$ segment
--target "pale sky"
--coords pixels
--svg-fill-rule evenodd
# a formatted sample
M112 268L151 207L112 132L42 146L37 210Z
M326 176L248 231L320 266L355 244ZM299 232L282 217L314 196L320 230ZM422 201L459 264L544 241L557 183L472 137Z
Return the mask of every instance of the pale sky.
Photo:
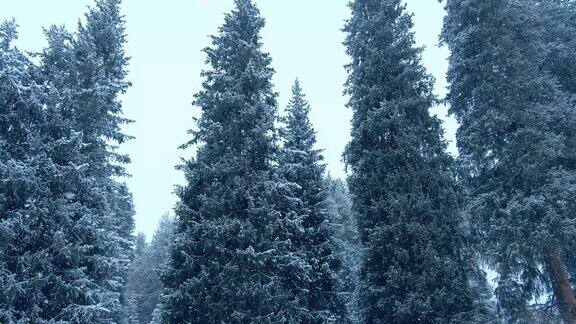
M182 157L188 157L192 152L179 150L178 146L188 141L187 130L193 127L192 116L199 113L199 108L191 106L193 96L201 87L200 73L204 65L203 48L209 45L209 35L214 34L223 22L223 15L233 7L233 0L124 0L122 9L127 21L127 53L131 57L129 79L134 85L123 98L125 116L136 121L125 132L137 138L122 146L122 151L129 153L133 161L128 170L133 176L126 180L134 196L136 229L150 237L161 215L172 210L177 198L173 193L175 184L184 184L184 178L181 172L174 169ZM279 94L280 109L284 108L288 100L291 84L298 77L311 105L311 119L317 131L318 147L323 149L329 172L334 176L343 178L345 174L341 158L342 152L349 138L349 121L352 113L345 107L346 99L342 93L347 74L343 67L348 61L342 42L345 36L341 30L349 14L346 0L255 0L267 24L262 35L265 50L271 54L276 72L274 79L275 89ZM38 51L46 45L41 27L53 24L66 25L69 30L74 30L78 19L93 2L89 0L0 0L0 19L15 18L20 27L19 48L30 51ZM416 38L418 45L426 47L422 62L436 79L436 93L442 97L446 91L447 49L437 47L444 12L441 4L428 0L407 0L408 10L414 13ZM446 137L451 143L450 152L455 153L454 134L457 126L453 118L446 117L446 110L441 107L434 110L445 121Z

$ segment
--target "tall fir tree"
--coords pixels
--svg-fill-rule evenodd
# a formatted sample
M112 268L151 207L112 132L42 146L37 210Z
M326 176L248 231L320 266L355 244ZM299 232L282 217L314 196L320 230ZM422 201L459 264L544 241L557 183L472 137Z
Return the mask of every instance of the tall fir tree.
M541 1L531 0L522 2L523 9L527 11L533 18L537 20L536 26L538 29L540 48L540 55L544 55L544 59L542 63L542 68L556 80L561 90L570 94L576 95L576 2L568 0L549 0ZM572 289L576 291L576 242L574 242L572 248L568 248L564 259L567 270L570 274L572 285ZM555 300L552 293L552 297L547 304L543 305L543 311L546 313L552 313L555 308Z
M177 189L180 200L176 208L177 228L171 264L164 278L166 288L162 316L165 323L268 322L298 322L307 318L309 311L301 307L310 268L302 258L294 241L303 228L289 206L300 202L289 195L292 185L283 179L278 169L277 133L275 127L277 105L271 82L273 71L270 56L263 52L259 34L265 22L251 0L235 0L235 10L225 16L225 21L212 41L213 46L206 49L208 69L201 73L204 77L203 88L195 97L195 104L202 109L202 115L197 121L197 129L188 145L197 145L196 158L190 159L183 166L188 185Z
M129 316L124 309L127 304L125 293L125 282L133 246L134 212L132 197L125 184L118 181L117 177L127 176L123 165L130 162L129 156L115 152L118 145L131 138L122 132L121 125L132 122L122 116L122 106L118 96L125 93L130 84L126 79L128 59L124 49L126 41L124 17L120 13L121 0L98 0L87 14L85 26L80 23L74 47L76 61L77 85L75 83L76 99L75 116L78 129L83 135L83 146L82 153L87 156L88 164L87 168L88 178L93 181L94 196L88 197L87 204L94 206L98 214L103 220L102 229L109 236L105 248L110 260L104 282L110 283L108 289L119 295L119 307L110 311L115 321L122 321Z
M46 182L49 177L57 176L49 158L44 153L44 144L42 140L42 129L46 117L43 107L45 89L37 84L37 69L27 56L14 47L13 43L17 36L15 21L5 21L0 26L0 321L8 323L17 322L38 322L48 318L44 309L46 297L44 290L50 284L52 251L53 220L46 216L56 207L52 202L50 189Z
M546 55L543 64L543 68L555 78L563 91L571 94L576 95L576 2L568 0L557 0L535 1L536 0L523 3L526 10L539 20L540 37L541 54ZM573 290L576 290L576 242L574 242L574 246L566 251L566 265L571 276Z
M308 103L298 80L296 80L292 88L292 95L286 111L286 115L283 119L284 125L282 136L283 146L279 161L282 172L287 181L298 185L292 192L293 196L301 201L298 207L292 210L297 214L303 228L302 236L294 239L294 244L301 250L302 256L311 267L309 276L310 280L305 299L302 306L308 309L310 316L306 321L313 323L323 323L331 321L346 321L346 311L344 302L338 291L338 284L336 274L341 260L334 254L335 243L333 239L333 233L328 212L328 198L324 180L325 167L322 163L323 158L320 151L314 147L316 143L316 135L309 119L310 107Z
M8 322L90 322L111 320L122 322L124 309L120 302L120 288L107 273L119 258L117 234L97 213L96 208L83 199L96 195L93 179L87 172L88 158L82 151L83 137L75 123L76 107L71 99L74 93L68 83L76 76L68 68L76 64L72 43L72 36L61 28L54 27L47 31L49 47L41 56L41 67L34 65L26 57L9 46L15 35L13 24L5 24L3 33L5 37L3 54L7 77L4 94L5 130L1 137L6 149L1 177L2 187L3 230L1 263L6 296L1 305L2 320Z
M25 72L34 77L35 82L42 85L40 93L30 93L39 88L32 83L25 85L18 90L21 102L31 109L41 107L34 116L42 115L32 122L28 116L20 122L26 123L28 145L21 142L31 173L27 175L32 187L19 182L22 206L6 203L8 222L18 223L18 218L25 220L12 235L4 236L6 243L20 254L11 255L8 265L13 271L8 277L16 286L8 286L10 299L3 309L12 309L7 321L44 322L127 322L129 318L127 302L124 298L124 279L132 247L131 233L133 228L131 197L125 186L114 180L113 176L122 175L120 167L109 162L117 155L103 141L113 138L111 129L118 129L121 118L117 97L122 81L111 76L106 67L115 65L108 56L118 44L109 39L97 40L96 33L122 34L122 18L116 15L119 3L115 1L99 1L87 17L87 26L100 23L91 34L81 26L81 32L73 35L59 27L53 27L46 31L49 46L40 54L41 62L38 67L28 63ZM91 122L100 125L101 129L91 135L87 129ZM7 193L12 185L9 174L3 181ZM82 113L95 112L90 120L82 120ZM100 56L96 55L98 45L107 47ZM24 56L20 55L20 65L25 66ZM22 129L14 124L6 129ZM104 118L105 122L98 121L97 114ZM28 78L18 82L31 82ZM1 139L11 138L9 133Z
M11 37L15 36L12 24L4 25L6 41L3 53L9 78L4 85L5 132L1 137L6 146L1 177L2 186L3 229L7 230L2 236L2 249L3 279L8 281L2 286L6 291L6 298L1 304L3 322L33 322L78 321L89 318L82 315L99 313L106 308L107 295L91 291L92 297L86 299L88 287L96 289L95 285L90 286L90 281L81 268L67 268L69 262L85 252L86 246L72 244L68 237L80 235L70 218L85 212L82 206L72 200L79 192L73 187L81 181L82 161L78 148L80 144L77 134L67 132L64 110L57 104L53 86L45 81L40 70L23 55L9 46Z
M548 66L549 52L542 48L542 20L521 2L509 0L481 1L477 0L447 1L447 14L442 38L451 50L448 78L451 85L448 101L461 126L457 135L463 179L470 192L469 210L480 234L484 255L495 267L499 275L496 293L500 307L510 321L530 321L529 301L543 290L543 285L550 284L565 322L570 323L576 322L576 302L563 261L566 253L572 248L576 233L575 204L576 175L574 167L576 159L574 125L576 120L573 95L565 92L570 85Z
M460 210L461 200L453 173L453 159L446 153L440 121L428 113L435 101L432 91L433 81L421 65L420 48L415 47L412 19L401 0L356 0L351 2L352 16L345 25L347 53L351 56L346 92L350 97L349 106L353 111L351 140L345 151L345 160L351 172L348 181L353 199L353 208L357 216L360 239L365 249L360 270L359 307L362 321L368 323L419 323L461 321L486 321L487 311L480 293L483 278L467 248L467 236Z
M117 152L118 145L133 138L123 133L121 126L133 122L123 116L120 98L132 84L126 80L128 60L124 48L126 41L124 16L120 13L121 0L98 0L86 16L86 25L79 24L78 36L74 45L78 83L76 118L78 129L83 135L84 146L83 153L88 156L90 169L96 179L101 182L102 195L107 197L107 211L110 215L110 230L117 235L119 268L122 274L126 272L133 244L134 214L132 197L126 185L118 181L117 177L128 176L123 166L131 161L129 156Z
M553 77L557 79L562 90L576 95L576 2L569 0L527 0L520 2L522 9L527 11L536 21L535 26L540 37L540 46L541 50L540 54L545 56L542 63L544 69Z

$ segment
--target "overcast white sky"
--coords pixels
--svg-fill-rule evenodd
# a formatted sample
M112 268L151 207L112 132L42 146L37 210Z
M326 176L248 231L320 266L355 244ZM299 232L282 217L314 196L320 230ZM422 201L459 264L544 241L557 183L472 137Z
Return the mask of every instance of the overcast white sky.
M208 35L214 34L223 21L223 14L233 7L233 0L124 0L122 9L126 17L128 39L127 52L131 56L129 80L134 84L123 99L125 114L136 122L126 128L126 132L137 137L121 149L131 155L133 162L128 169L133 176L127 181L133 194L136 208L136 230L151 235L161 215L172 210L175 203L174 185L184 183L183 175L173 167L192 152L178 150L178 146L189 140L186 131L193 126L192 116L200 110L191 105L193 94L199 90L201 83L200 72L204 65L204 56L200 50L210 44ZM286 105L293 80L299 77L312 108L311 117L318 134L318 146L323 149L330 173L338 178L345 175L341 155L349 137L349 121L352 113L345 107L346 99L342 94L346 73L343 67L348 61L343 45L344 35L341 30L349 13L346 0L255 0L267 23L262 35L265 49L271 53L276 74L274 79L281 109ZM0 0L0 19L14 17L20 26L19 48L38 52L44 45L42 26L64 23L71 31L93 0ZM442 96L446 89L447 49L437 47L444 12L441 4L428 0L407 0L408 8L414 15L417 44L427 47L423 56L424 64L437 79L436 92ZM453 141L456 124L452 118L446 118L445 109L440 108L435 110L445 122L446 138L451 141L450 152L456 152Z

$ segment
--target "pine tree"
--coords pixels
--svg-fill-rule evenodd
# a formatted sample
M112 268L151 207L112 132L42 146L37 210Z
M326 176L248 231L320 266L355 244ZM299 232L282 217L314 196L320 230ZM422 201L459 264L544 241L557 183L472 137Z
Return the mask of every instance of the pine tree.
M461 125L457 135L462 167L462 177L470 192L469 213L477 225L485 257L495 266L499 275L496 293L500 307L510 321L530 320L528 302L541 292L547 275L565 322L576 322L576 301L565 271L563 260L565 254L575 241L576 223L574 216L576 186L574 124L576 120L573 97L562 91L570 85L558 81L559 76L546 69L547 51L543 51L541 21L520 2L508 0L483 1L469 0L465 1L448 1L443 39L452 51L448 77L451 84L448 100Z
M203 88L195 97L195 105L202 109L202 115L197 121L197 128L189 145L197 144L197 155L182 165L188 184L178 189L180 201L176 208L177 228L171 264L164 278L166 288L162 313L163 321L168 323L265 322L297 322L306 318L310 312L302 307L300 298L305 292L309 268L293 241L302 228L289 206L299 202L289 196L291 185L281 177L277 164L278 149L275 125L277 105L271 82L273 71L269 55L263 52L259 34L264 25L264 20L250 0L235 0L235 10L225 16L225 20L217 35L212 37L212 46L206 49L208 69L201 73L204 77Z
M297 79L292 88L292 96L287 108L287 114L283 120L285 125L282 131L283 149L280 158L280 165L285 179L297 185L291 194L301 202L295 211L299 218L303 229L302 237L295 238L294 243L298 246L304 258L311 266L310 282L303 304L310 312L310 317L306 322L323 323L336 320L345 321L345 306L342 299L337 290L337 278L335 274L340 260L334 254L334 243L332 237L332 230L328 213L327 196L324 180L325 167L322 163L322 156L320 150L314 148L316 138L314 130L309 120L310 107Z
M400 0L356 0L351 3L352 15L345 26L347 51L353 61L347 66L349 77L345 88L350 100L348 105L353 111L352 138L345 151L345 160L351 172L348 181L353 199L353 209L357 216L360 239L365 248L360 271L359 308L363 321L369 323L418 323L456 321L486 321L484 305L477 288L469 283L483 280L467 248L467 237L459 209L460 199L452 170L452 158L446 153L440 121L428 113L435 101L432 91L433 81L421 65L420 49L415 47L411 17Z
M339 179L334 179L329 176L325 179L328 194L329 216L335 243L335 253L340 262L340 266L337 270L338 284L337 290L341 295L347 307L347 315L353 323L358 321L357 301L356 296L357 292L359 265L361 258L361 248L358 235L356 219L353 214L351 197L344 182Z

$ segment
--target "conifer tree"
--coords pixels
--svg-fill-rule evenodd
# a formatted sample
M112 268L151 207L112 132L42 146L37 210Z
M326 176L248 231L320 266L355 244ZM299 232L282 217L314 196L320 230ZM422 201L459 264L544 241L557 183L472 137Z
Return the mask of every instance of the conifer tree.
M322 163L323 158L320 150L315 148L316 140L315 132L309 120L310 107L297 79L292 88L292 96L288 105L282 131L283 148L280 157L280 165L285 178L298 186L292 192L293 196L301 201L295 211L298 216L303 228L302 236L294 239L307 263L311 266L310 280L308 289L302 306L308 308L310 315L309 322L321 323L337 320L343 321L345 317L345 306L339 293L336 273L340 261L334 254L334 247L333 234L328 212L328 198L324 180L325 167Z
M290 206L299 202L290 196L291 185L283 179L278 169L278 150L275 126L277 104L271 81L273 73L270 56L263 52L259 33L264 25L264 19L250 0L235 0L235 10L225 16L225 20L217 35L212 37L212 46L206 49L208 69L203 72L203 88L195 97L195 105L202 109L202 115L197 121L197 129L188 145L197 145L197 155L182 165L188 184L178 189L180 200L176 208L177 227L171 265L163 279L166 287L162 317L165 323L270 322L304 322L310 311L301 307L310 268L301 257L298 247L294 242L302 228Z
M37 322L43 320L45 311L40 308L45 298L43 291L50 278L52 267L50 260L51 254L52 220L45 217L54 206L49 199L50 193L45 181L47 177L54 176L50 161L43 152L44 148L41 138L45 115L41 105L44 99L44 90L36 81L37 70L27 56L13 46L13 42L17 37L16 25L14 21L5 21L0 26L0 321L8 323L17 322Z
M171 245L174 228L174 221L167 213L161 219L155 232L151 242L148 244L143 234L138 235L136 241L135 256L131 264L127 287L129 297L133 302L136 310L138 323L160 323L159 319L155 319L155 312L159 304L162 291L161 274L166 270L170 257Z
M120 0L99 0L86 16L86 25L80 24L74 46L78 82L75 86L77 104L75 111L77 130L83 134L83 153L87 158L87 169L88 177L94 179L93 188L96 192L87 203L95 207L103 221L104 230L108 236L106 248L108 256L112 262L109 266L106 281L110 283L109 289L119 295L120 307L113 316L119 321L128 316L123 308L126 304L125 283L132 252L133 242L132 232L134 227L132 197L125 184L115 179L126 175L123 165L130 161L128 156L116 152L116 147L110 143L121 144L132 137L122 134L121 125L132 122L122 116L122 107L118 96L124 93L130 85L126 80L128 59L123 48L126 42L124 17L120 13Z
M462 177L470 192L469 212L480 233L484 255L494 265L499 275L496 293L500 307L509 321L523 321L532 319L527 303L542 291L543 286L550 283L565 323L576 323L576 301L566 273L564 257L575 241L576 228L575 213L576 189L574 124L576 120L573 96L565 92L570 83L558 82L561 76L546 67L547 52L543 51L541 21L520 2L508 0L483 1L469 0L465 1L448 1L443 36L443 40L451 50L449 80L451 84L448 101L461 126L457 134L462 170Z
M28 303L13 301L20 307L25 307L15 319L34 322L55 321L83 322L112 321L122 323L128 320L128 304L124 297L124 281L132 247L131 233L133 228L131 198L125 186L115 181L112 176L121 175L119 167L110 163L113 153L103 142L110 129L118 129L118 88L111 78L98 77L106 74L104 60L94 55L86 59L89 48L96 52L95 37L69 33L61 27L52 27L46 31L49 46L40 54L41 62L39 67L34 66L36 82L43 84L41 104L43 117L33 129L37 130L36 151L27 153L37 161L42 158L43 164L35 166L35 173L28 176L36 185L36 191L29 193L28 201L38 201L42 217L34 216L27 219L41 223L26 235L31 240L40 235L35 245L20 237L13 245L23 249L24 256L42 255L43 268L34 270L36 290L41 295L27 296ZM98 28L113 34L121 24L111 12L117 7L117 1L98 1L98 9L92 9L87 21L88 26L98 20L108 22ZM109 121L99 123L94 113L91 120L82 121L81 111L99 111ZM88 136L87 126L92 122L108 126L108 130ZM29 287L20 287L15 291L33 292ZM23 274L30 270L18 269ZM105 53L111 53L113 49L106 49ZM107 46L114 43L102 41ZM105 99L97 102L97 96Z
M347 53L351 56L346 92L350 97L349 106L353 111L351 140L345 151L345 160L351 172L348 181L353 200L353 209L357 216L360 239L365 249L360 270L359 309L362 321L369 323L421 323L459 321L486 321L483 301L477 288L483 279L466 247L467 237L459 209L460 199L452 170L452 158L446 153L440 121L428 113L435 101L432 91L433 81L421 65L420 49L415 47L411 16L407 14L401 0L356 0L351 2L352 16L345 25Z
M125 175L121 164L128 162L127 157L116 153L110 142L122 142L128 138L120 132L120 125L126 121L121 115L121 105L117 97L130 85L124 81L126 60L122 47L125 42L123 20L119 13L119 0L99 0L87 16L86 26L80 24L78 33L72 35L59 26L45 30L49 45L40 55L40 66L36 65L10 44L16 35L14 23L4 23L1 33L2 43L3 96L2 107L5 118L0 139L3 144L0 197L2 213L2 249L0 260L4 298L0 305L1 321L46 322L128 322L130 315L124 291L126 273L132 251L133 209L131 196L125 185L117 181L116 177Z
M329 217L333 233L333 239L335 243L334 251L340 263L337 273L339 287L337 289L341 295L346 305L348 318L353 322L357 322L358 318L356 292L357 294L359 265L361 258L361 249L358 234L356 219L353 214L351 197L344 182L339 179L334 179L329 176L325 179L325 185L328 193Z
M151 300L155 292L151 288L155 279L152 270L152 265L149 260L150 256L150 244L146 241L146 237L143 233L139 233L136 237L135 244L134 257L131 264L127 281L127 294L129 299L132 303L136 314L136 323L150 323L155 305Z
M118 235L120 271L125 274L132 248L133 214L132 197L125 184L118 182L115 177L127 176L123 165L131 161L126 154L116 153L117 146L111 143L121 144L132 138L122 132L121 126L133 122L122 116L122 106L118 96L125 93L131 83L126 81L128 60L124 48L126 41L124 17L120 13L121 0L99 0L86 16L86 26L80 24L77 39L74 45L78 73L76 119L78 130L83 133L84 148L83 153L88 156L91 171L101 184L104 195L108 196L109 206L105 206L111 214L111 230Z
M532 0L520 2L523 10L527 11L537 21L534 32L540 37L541 54L544 54L543 68L550 73L552 77L556 78L562 90L574 94L576 93L576 2L569 0L547 0L541 1Z
M1 177L2 215L2 254L1 258L4 299L1 304L2 322L56 322L63 321L82 322L108 319L114 300L108 292L95 282L99 279L86 275L87 263L77 264L77 260L94 248L86 241L106 233L93 226L91 214L85 205L77 201L86 191L86 179L82 177L84 160L80 153L81 137L71 129L69 120L71 111L55 90L54 84L45 81L42 71L9 45L15 34L13 24L5 24L3 30L3 64L6 80L2 83L5 87L3 105L5 127L1 137L5 150L3 156ZM59 30L55 29L50 32L50 41L55 40L57 34L62 42L52 42L62 45L67 35ZM82 239L89 229L94 229L86 239ZM54 50L63 55L63 46ZM60 62L70 57L62 56Z
M555 0L535 1L520 2L524 8L533 18L537 20L536 31L539 36L540 49L540 53L544 54L543 69L558 82L561 90L572 95L576 95L576 2L567 0ZM565 263L567 270L570 274L572 285L572 289L576 291L576 241L573 248L568 248L565 257ZM553 297L543 308L554 309L555 301Z

